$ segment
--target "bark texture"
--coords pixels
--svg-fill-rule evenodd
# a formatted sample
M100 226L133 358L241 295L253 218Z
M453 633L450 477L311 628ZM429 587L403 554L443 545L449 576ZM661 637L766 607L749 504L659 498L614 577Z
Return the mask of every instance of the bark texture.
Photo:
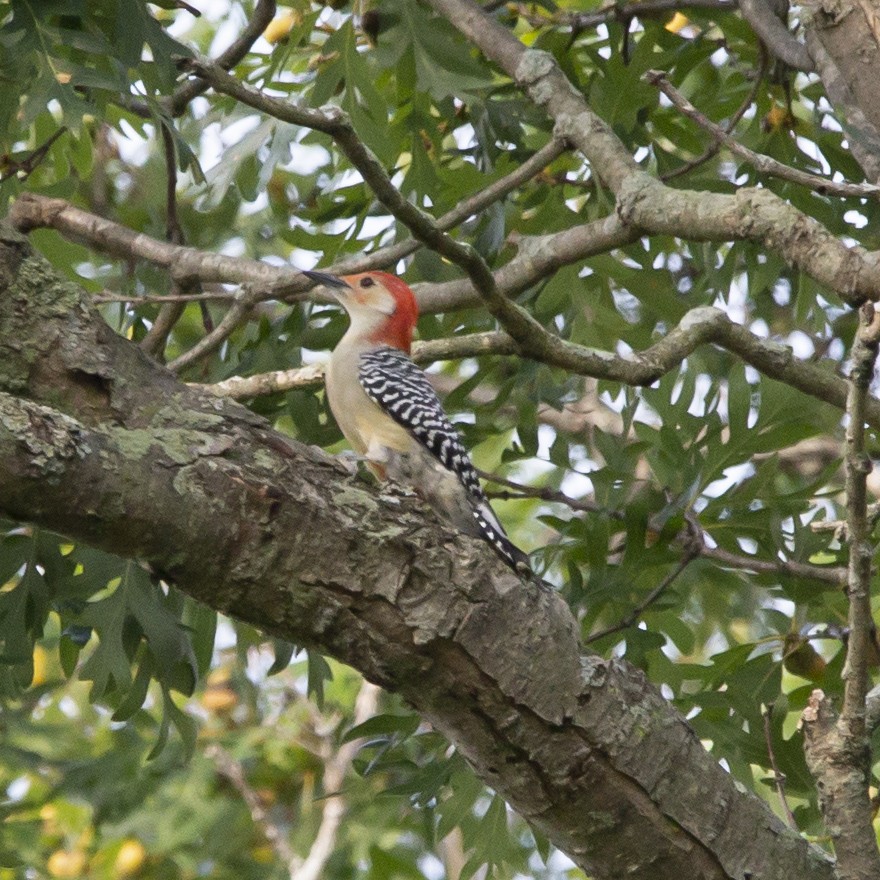
M853 155L861 165L868 179L873 182L880 180L880 97L876 85L880 78L880 8L875 0L808 0L804 4L807 46L828 94L843 122Z
M826 855L784 826L759 799L740 790L704 749L689 727L637 670L583 651L576 623L559 597L522 583L481 543L447 531L415 500L383 497L319 450L288 440L243 407L182 384L105 325L76 286L62 282L17 233L0 230L0 514L46 526L115 553L142 558L193 597L269 632L335 656L406 699L454 741L482 777L596 880L604 878L738 878L825 880L834 874Z

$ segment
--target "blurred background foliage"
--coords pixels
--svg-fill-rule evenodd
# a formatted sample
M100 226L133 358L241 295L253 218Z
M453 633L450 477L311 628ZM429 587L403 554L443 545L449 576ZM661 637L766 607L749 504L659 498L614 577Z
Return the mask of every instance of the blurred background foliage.
M327 771L347 740L360 742L340 788L347 810L322 876L330 878L573 876L578 873L477 781L456 751L392 696L380 696L373 720L358 726L355 701L365 688L355 672L261 636L190 601L142 567L21 524L0 521L0 787L4 791L0 878L286 878L313 846L327 801ZM823 833L795 722L813 685L839 693L845 598L828 573L846 561L835 531L812 526L841 517L840 411L759 374L725 351L703 347L650 388L636 389L495 356L442 364L431 371L479 466L515 484L495 486L501 519L570 604L593 648L643 668L735 777L781 810L771 767L771 751L801 830ZM161 240L175 235L194 248L310 269L407 238L327 136L259 115L224 96L197 96L176 111L167 100L181 81L176 62L194 52L216 57L254 17L254 3L219 0L147 4L134 0L13 0L0 5L0 211L26 191L55 196ZM695 164L712 142L642 78L656 67L709 118L720 122L742 110L735 138L796 168L859 182L861 175L817 78L771 69L756 38L734 9L693 7L572 27L571 15L599 11L599 2L491 4L524 43L550 52L646 169L688 188L723 192L758 183L781 195L847 241L877 248L877 202L826 196L757 172L724 150ZM408 198L438 217L516 168L552 137L546 118L419 0L359 4L298 1L283 6L233 71L241 80L307 105L338 104ZM561 268L517 296L543 324L572 341L623 354L652 344L697 306L716 305L757 334L789 344L799 356L839 371L845 363L856 321L835 295L749 243L703 244L657 237ZM581 225L614 210L608 195L576 154L564 153L524 185L467 220L455 232L498 268L534 237ZM206 383L316 362L344 331L339 309L307 299L261 302L216 351L181 370L182 379ZM150 263L119 260L43 229L31 237L46 258L94 295L109 325L136 342L144 340L174 285ZM302 388L246 401L285 433L336 452L344 447L319 388ZM185 305L156 355L172 363L221 321L235 288L216 284ZM419 338L439 339L496 327L484 309L470 308L422 316ZM420 249L394 269L414 284L458 279L456 268ZM660 592L697 531L704 551ZM169 143L176 158L175 229L169 221Z

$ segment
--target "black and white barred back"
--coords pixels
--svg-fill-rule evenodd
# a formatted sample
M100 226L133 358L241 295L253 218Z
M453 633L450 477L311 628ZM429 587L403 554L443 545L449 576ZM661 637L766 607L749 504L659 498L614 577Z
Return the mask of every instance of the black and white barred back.
M395 421L403 427L448 470L456 475L466 492L481 535L510 567L522 574L531 570L527 556L510 541L491 508L458 432L446 416L440 401L425 375L402 350L389 347L382 347L361 355L358 374L359 380L367 395Z

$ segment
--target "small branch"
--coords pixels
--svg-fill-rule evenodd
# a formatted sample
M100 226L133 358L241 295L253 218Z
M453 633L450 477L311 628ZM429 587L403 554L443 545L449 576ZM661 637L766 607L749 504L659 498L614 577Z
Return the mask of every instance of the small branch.
M745 99L726 123L722 130L729 136L747 110L754 102L768 69L769 61L768 54L761 43L760 62L751 87ZM683 175L698 167L716 155L719 151L723 141L716 137L711 145L699 156L683 164L677 168L660 176L661 180L665 182Z
M241 33L216 59L215 63L225 70L229 70L236 66L246 55L265 30L276 14L276 0L257 0L253 15ZM193 99L208 90L209 84L195 78L180 85L171 97L162 101L163 109L172 117L179 117ZM127 109L147 119L153 115L151 108L141 101L132 100L125 103Z
M478 470L478 474L489 483L505 486L511 491L492 491L487 493L489 497L501 500L511 500L527 498L531 498L564 505L570 509L581 512L596 513L605 513L610 516L615 516L614 512L605 511L598 505L593 502L576 499L569 496L561 491L546 487L528 486L492 473Z
M842 410L846 406L847 384L845 380L818 365L796 358L790 348L773 341L760 338L741 325L734 323L721 310L711 307L699 307L692 310L661 340L649 348L624 357L584 346L568 344L565 348L537 354L524 351L507 333L491 332L419 343L414 348L414 357L419 363L492 354L530 356L545 363L563 367L571 372L635 386L649 385L671 370L678 368L684 359L702 345L715 344L735 354L762 373ZM220 396L232 396L239 399L255 395L263 388L269 393L297 388L316 387L320 381L314 365L308 367L245 378L235 377L222 383L202 387ZM872 396L866 400L867 421L880 429L880 401Z
M185 239L179 220L177 208L177 169L176 154L173 137L169 128L170 122L163 122L160 126L164 153L166 172L166 241L176 245L184 244ZM185 306L179 299L163 303L152 325L140 343L140 348L161 362L164 362L163 352L169 335L184 312Z
M211 353L221 346L224 341L235 331L259 300L259 294L256 288L245 287L240 290L238 295L217 326L188 350L167 364L168 369L178 372Z
M785 776L780 770L777 763L772 743L772 730L771 725L772 707L764 705L762 709L763 727L768 756L774 776L774 781L780 802L790 828L797 830L798 826L787 800L785 792Z
M871 539L867 506L867 477L872 469L871 460L865 449L866 404L873 375L880 342L880 315L871 304L861 307L859 325L853 347L847 410L848 420L846 432L845 480L848 538L850 553L848 573L849 621L850 635L843 674L845 689L841 721L851 726L853 737L864 737L865 698L868 688L868 661L871 648L873 621L870 600L870 592L874 546Z
M635 18L643 19L660 16L670 12L690 10L714 12L736 11L737 3L732 0L684 0L680 3L675 0L637 0L637 2L617 5L606 4L598 11L587 13L568 13L558 19L560 24L570 25L574 31L582 31L613 20L621 20L625 21Z
M773 55L794 69L808 73L815 70L814 62L805 45L799 42L789 30L785 23L775 14L766 0L739 0L738 5L743 16L761 40Z
M690 540L685 543L682 558L676 568L671 572L624 618L617 623L591 634L583 640L585 644L590 644L607 636L627 629L636 624L644 611L657 600L701 552L702 538L696 525L689 519Z
M10 222L22 233L45 227L54 228L70 240L84 243L98 251L128 260L144 259L164 269L183 286L195 279L205 282L244 283L270 285L285 282L292 289L305 290L312 284L294 268L282 269L264 262L212 253L159 240L74 206L62 199L51 198L31 193L23 193L14 202L9 211Z
M757 559L753 557L729 552L720 548L704 547L700 553L701 557L712 560L726 567L754 572L758 574L767 574L814 580L840 588L846 583L846 571L843 567L833 566L821 566L790 560L780 560L770 561Z
M192 294L147 295L141 296L134 296L122 294L115 294L105 291L93 296L91 301L96 304L121 303L132 305L161 304L171 302L179 302L183 303L192 302L227 301L235 300L237 295L233 292L222 290Z
M349 771L353 760L362 743L360 739L346 743L325 760L322 786L325 794L320 825L307 857L297 868L291 870L290 880L320 880L334 848L338 830L347 808L345 796L341 793L345 778ZM353 723L358 726L376 713L381 688L364 680L356 699Z
M286 834L272 820L269 814L263 807L259 797L248 782L242 765L233 756L217 743L211 743L205 749L205 755L214 762L218 772L232 784L250 810L252 821L261 831L281 862L287 866L296 862L297 857L288 842Z
M764 154L757 153L739 143L725 129L708 119L677 90L672 86L664 72L652 69L644 75L645 80L659 89L682 113L713 135L716 145L723 144L733 153L753 165L759 172L771 175L790 182L805 186L823 195L833 195L845 197L878 197L880 186L869 184L837 183L826 178L790 167Z
M7 155L0 158L0 183L14 176L22 180L26 179L43 161L54 143L67 131L67 127L63 126L58 129L41 145L27 155L24 159L16 160Z

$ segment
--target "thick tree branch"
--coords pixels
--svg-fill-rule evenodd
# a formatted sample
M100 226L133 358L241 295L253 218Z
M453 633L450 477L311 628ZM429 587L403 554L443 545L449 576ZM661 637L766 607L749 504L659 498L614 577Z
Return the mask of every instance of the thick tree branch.
M59 280L19 237L7 232L0 241L0 511L8 516L41 524L96 546L147 560L166 578L197 599L281 637L332 654L402 696L456 743L481 776L595 878L670 876L739 880L748 873L766 880L832 880L827 857L783 825L757 797L743 793L704 749L685 722L644 678L625 664L582 654L576 624L561 599L522 583L481 543L446 531L415 500L383 497L361 485L321 451L288 441L247 410L185 386L102 323L81 291Z
M873 183L880 183L880 97L875 86L880 76L880 56L876 5L858 0L841 0L835 3L824 0L808 0L802 5L806 28L806 45L830 100L841 117L851 152L863 169L868 180Z

